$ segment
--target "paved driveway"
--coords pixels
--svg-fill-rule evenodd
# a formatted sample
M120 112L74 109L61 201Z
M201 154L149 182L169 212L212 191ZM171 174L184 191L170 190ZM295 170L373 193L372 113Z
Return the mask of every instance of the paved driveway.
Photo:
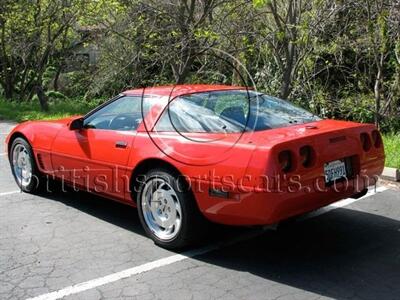
M12 178L3 148L5 135L14 125L2 122L0 128L1 155L0 160L0 299L24 299L32 297L39 299L57 299L63 297L67 299L224 299L308 299L332 298L341 299L400 299L400 192L382 187L358 201L348 200L309 215L276 231L266 231L238 228L216 228L203 248L195 249L179 254L161 249L144 236L135 209L85 193L70 192L46 194L35 196L19 192Z

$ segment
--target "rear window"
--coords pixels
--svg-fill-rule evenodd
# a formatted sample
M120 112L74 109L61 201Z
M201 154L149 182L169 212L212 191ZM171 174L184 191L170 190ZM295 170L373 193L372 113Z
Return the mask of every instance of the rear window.
M170 131L206 133L229 133L264 130L311 122L318 120L320 119L311 113L286 101L260 93L252 91L240 90L233 90L229 91L218 91L192 94L178 97L172 101L165 110L156 126L156 131Z

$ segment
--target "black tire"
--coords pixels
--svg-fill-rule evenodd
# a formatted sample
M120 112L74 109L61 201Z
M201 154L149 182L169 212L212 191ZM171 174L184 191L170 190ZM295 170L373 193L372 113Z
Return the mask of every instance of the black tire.
M186 182L175 173L165 169L152 169L144 176L145 180L140 184L137 195L137 204L139 219L147 235L158 245L164 248L172 250L181 249L199 242L202 241L208 223L197 207L197 204L191 191ZM176 236L170 239L161 239L149 226L144 217L143 205L144 197L143 193L147 184L149 184L154 179L167 181L174 190L180 205L182 214L181 218L180 227Z
M28 142L23 138L19 137L14 139L10 148L9 157L10 166L15 180L20 189L25 192L30 193L34 193L38 192L41 188L43 181L42 176L37 167L32 148ZM22 184L22 182L19 178L14 167L14 163L15 163L13 155L14 155L14 151L17 147L26 149L26 151L31 163L32 174L30 182L27 184Z

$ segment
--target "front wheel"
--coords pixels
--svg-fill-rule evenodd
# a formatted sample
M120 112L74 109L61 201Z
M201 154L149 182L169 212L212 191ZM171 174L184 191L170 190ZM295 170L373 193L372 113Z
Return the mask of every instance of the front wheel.
M199 241L205 231L204 226L206 223L199 211L194 198L187 184L171 171L160 169L155 169L146 174L144 183L140 186L137 201L138 211L140 220L148 236L157 244L165 248L172 249L178 249L189 245L195 241Z
M37 168L34 158L32 148L26 140L22 138L16 138L12 143L9 155L9 159L12 171L14 177L16 182L23 192L34 193L39 189L40 181L40 174Z

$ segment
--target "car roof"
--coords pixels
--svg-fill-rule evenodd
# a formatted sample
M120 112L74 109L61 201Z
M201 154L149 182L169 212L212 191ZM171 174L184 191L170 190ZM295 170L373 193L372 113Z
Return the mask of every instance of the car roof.
M224 85L210 84L185 84L183 85L171 85L150 87L133 89L124 91L123 94L128 95L139 95L146 94L144 95L165 96L174 98L182 95L203 92L215 91L232 90L242 90L251 89L241 86Z

